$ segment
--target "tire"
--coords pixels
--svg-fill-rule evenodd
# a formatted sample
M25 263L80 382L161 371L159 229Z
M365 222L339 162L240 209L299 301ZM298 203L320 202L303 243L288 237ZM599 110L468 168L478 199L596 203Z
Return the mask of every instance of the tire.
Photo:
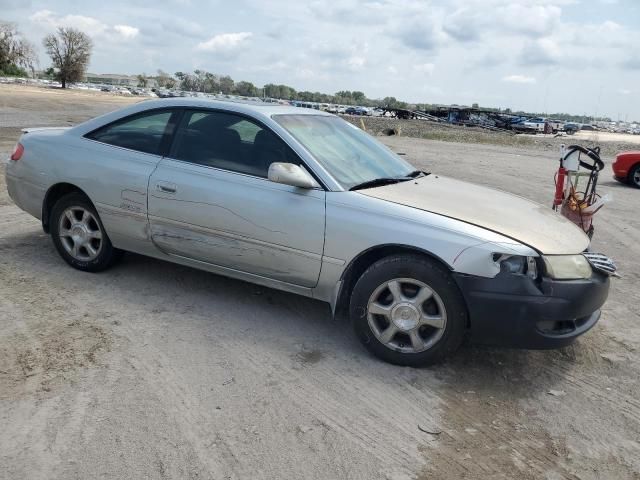
M89 272L97 272L107 269L120 259L123 252L113 247L96 210L90 201L85 195L78 193L70 193L60 198L54 205L50 214L50 230L53 242L60 256L71 266L79 270Z
M631 169L628 175L628 183L632 186L637 187L635 188L640 188L640 164L638 164L631 168Z
M420 367L439 362L456 351L464 339L468 316L465 302L450 273L437 262L426 257L415 255L394 255L382 259L371 265L356 282L350 298L350 315L356 335L367 349L382 360L398 365Z

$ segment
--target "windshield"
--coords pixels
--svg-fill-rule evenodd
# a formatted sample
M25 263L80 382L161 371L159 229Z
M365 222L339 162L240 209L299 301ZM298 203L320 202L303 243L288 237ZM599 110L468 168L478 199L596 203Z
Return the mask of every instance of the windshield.
M416 169L357 127L337 117L330 116L286 114L288 115L274 115L273 119L283 127L305 147L346 190L362 183L384 178L405 178Z

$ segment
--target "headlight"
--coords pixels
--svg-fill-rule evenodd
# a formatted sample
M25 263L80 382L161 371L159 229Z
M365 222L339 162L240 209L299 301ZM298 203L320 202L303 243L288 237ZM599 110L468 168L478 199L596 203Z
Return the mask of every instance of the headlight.
M505 255L496 253L494 256L494 261L500 266L500 271L505 273L526 275L533 279L536 279L538 275L537 269L537 265L535 257L529 257L514 255Z
M560 280L579 279L586 279L591 277L592 273L591 267L587 259L582 255L563 255L543 256L547 274L552 278Z

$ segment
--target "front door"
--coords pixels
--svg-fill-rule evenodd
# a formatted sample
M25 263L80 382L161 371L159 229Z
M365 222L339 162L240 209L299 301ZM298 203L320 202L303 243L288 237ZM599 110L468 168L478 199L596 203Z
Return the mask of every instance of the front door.
M164 252L304 287L315 287L319 276L324 243L325 191L320 189L301 189L271 182L266 178L269 165L273 162L301 163L299 159L288 146L267 128L243 116L226 112L206 110L187 110L182 118L169 156L161 161L149 181L149 218L153 242Z

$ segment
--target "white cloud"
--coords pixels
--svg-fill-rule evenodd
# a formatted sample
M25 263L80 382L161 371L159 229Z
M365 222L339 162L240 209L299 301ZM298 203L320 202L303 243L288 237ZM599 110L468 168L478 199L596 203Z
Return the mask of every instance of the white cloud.
M116 32L126 39L131 39L135 37L139 34L139 29L128 25L115 25L113 28Z
M533 77L517 74L513 74L515 75L511 75L503 77L502 80L504 82L524 84L532 84L536 83L536 79Z
M347 60L347 64L350 69L355 71L360 70L364 67L366 63L366 59L364 57L358 56L355 56L351 57Z
M423 19L410 20L406 23L400 23L394 29L394 35L407 47L428 52L435 52L446 40L446 36L442 29L441 25L433 18L428 17Z
M555 5L522 5L514 3L510 3L497 12L503 27L508 28L515 33L533 36L541 36L549 33L559 26L562 12L561 8Z
M423 73L427 75L432 75L433 71L434 71L435 65L432 63L424 63L422 64L418 64L413 67L417 72Z
M196 47L197 50L209 52L229 51L238 48L243 44L253 35L252 32L238 32L236 33L225 33L216 35L204 42L199 43Z
M30 20L42 26L54 29L60 27L71 27L76 28L90 35L100 34L106 31L109 27L104 23L95 18L81 15L73 15L59 16L47 9L38 11L31 15Z
M139 33L139 29L133 26L121 24L111 26L93 17L81 15L68 15L60 16L49 10L44 9L36 12L30 16L30 20L36 24L47 29L52 30L62 27L70 27L75 28L95 38L102 38L111 41L129 40L136 37Z
M483 36L499 34L522 35L530 37L539 37L548 34L558 27L561 19L562 9L556 5L542 5L531 2L527 4L519 4L515 2L493 2L494 5L487 4L481 7L473 2L469 2L446 17L443 24L444 31L452 37L460 41L476 41L481 40Z
M561 49L553 39L549 38L542 38L526 43L520 55L520 63L526 65L553 65L558 64L561 60L562 53Z

